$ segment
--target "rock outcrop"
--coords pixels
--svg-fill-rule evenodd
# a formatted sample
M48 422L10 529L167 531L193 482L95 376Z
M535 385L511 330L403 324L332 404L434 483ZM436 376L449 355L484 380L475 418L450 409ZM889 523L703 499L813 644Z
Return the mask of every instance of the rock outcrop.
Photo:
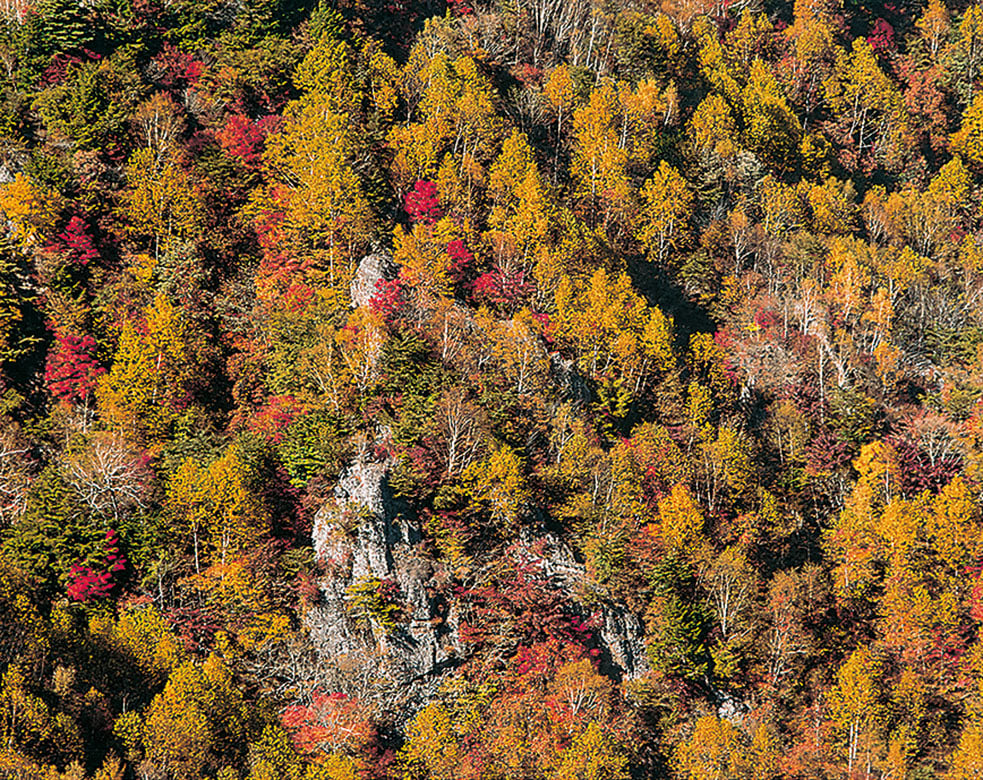
M350 292L353 308L368 306L372 298L376 294L378 282L388 281L396 278L398 271L397 267L389 255L380 251L368 255L362 258L351 283Z
M564 359L559 353L554 352L550 354L550 373L561 389L565 398L571 401L585 403L591 401L591 388L577 367L575 361L571 359Z
M457 654L456 629L449 620L448 607L432 584L432 566L418 548L421 538L418 525L407 508L395 499L388 484L389 464L360 456L346 469L338 483L333 501L321 509L315 518L313 531L315 554L328 573L321 582L322 602L309 612L307 619L313 640L322 654L337 655L364 652L380 659L388 674L407 681L432 675L453 664ZM395 631L388 631L353 616L346 600L352 585L373 580L396 582L404 617Z
M433 564L422 551L419 525L409 508L394 496L387 480L392 463L374 460L363 451L344 471L335 489L334 498L316 514L313 531L315 553L326 574L321 582L322 601L308 612L307 621L313 641L322 657L358 656L380 667L374 671L408 685L431 682L462 659L462 648L458 640L455 603L435 586ZM602 662L616 678L631 679L644 674L649 668L643 641L644 630L637 616L614 602L583 608L584 614L594 616L602 652ZM370 581L396 582L403 616L396 629L387 630L351 613L351 587ZM544 571L570 593L570 602L576 604L589 576L565 543L549 535L525 541L539 559Z
M633 613L617 603L602 601L585 610L585 618L588 613L593 617L602 647L602 663L613 676L629 680L642 676L651 669L644 643L644 627L640 619ZM571 594L571 600L576 600L575 594L590 586L586 566L577 562L568 545L550 535L541 540L546 542L543 564L546 573L557 578Z

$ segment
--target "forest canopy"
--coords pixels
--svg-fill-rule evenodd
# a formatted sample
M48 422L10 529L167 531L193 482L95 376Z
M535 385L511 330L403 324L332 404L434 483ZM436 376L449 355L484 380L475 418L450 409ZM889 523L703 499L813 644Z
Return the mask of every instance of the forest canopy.
M959 1L713 0L5 0L0 14L0 780L724 780L970 780L983 774L983 6Z

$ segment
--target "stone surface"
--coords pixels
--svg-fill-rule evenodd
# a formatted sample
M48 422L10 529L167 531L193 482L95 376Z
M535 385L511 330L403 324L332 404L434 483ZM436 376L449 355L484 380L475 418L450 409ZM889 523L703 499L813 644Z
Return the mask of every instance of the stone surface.
M651 669L644 644L644 626L639 618L620 604L603 601L585 612L593 612L604 655L602 660L617 677L630 680L643 675ZM571 600L575 600L575 594L590 584L585 566L577 562L570 547L550 534L539 541L545 541L544 568L547 574L557 577L569 592Z
M373 460L365 450L342 472L332 499L316 515L313 531L315 554L326 571L321 585L322 601L308 612L307 623L314 643L323 658L357 655L376 665L375 673L411 684L425 684L461 661L463 649L458 641L457 605L435 585L433 565L422 551L420 529L409 508L394 497L387 480L392 463ZM643 641L644 629L638 617L617 603L602 602L583 608L584 616L593 615L602 647L602 662L615 677L632 680L650 670ZM393 580L399 584L404 613L400 628L388 634L353 618L345 606L346 591L355 583L373 578ZM519 541L540 563L545 574L556 579L575 605L589 580L585 567L577 561L569 546L550 534Z
M364 454L357 457L342 475L335 490L334 501L322 508L315 518L313 533L315 555L328 572L321 582L322 602L311 610L307 620L312 637L322 654L346 654L378 648L390 674L408 680L431 675L452 664L456 654L456 629L447 622L448 609L433 587L431 563L419 552L420 532L416 522L394 497L388 483L389 463L373 461ZM345 607L345 593L352 584L372 578L392 580L398 583L405 614L404 623L394 632L388 634L355 621Z
M381 252L376 252L362 258L351 283L350 290L353 308L368 306L377 289L378 282L385 280L391 280L396 277L398 269L389 255Z

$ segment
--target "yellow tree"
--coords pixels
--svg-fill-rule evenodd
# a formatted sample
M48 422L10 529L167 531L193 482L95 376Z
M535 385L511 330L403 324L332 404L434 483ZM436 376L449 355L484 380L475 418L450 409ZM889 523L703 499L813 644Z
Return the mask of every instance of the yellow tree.
M793 44L795 55L792 62L793 96L804 106L807 117L811 115L821 96L821 85L831 72L837 49L835 41L836 14L841 11L842 4L836 0L796 0L794 4L794 20L787 33Z
M602 268L598 268L589 279L574 281L568 278L560 281L555 294L555 332L557 339L574 351L581 368L593 377L611 376L622 379L633 393L637 393L643 385L653 361L646 356L644 338L649 319L649 310L643 299L636 293L627 274L609 274ZM664 348L658 346L658 322L648 334L657 341L650 344L657 359L665 357Z
M96 391L100 412L106 421L153 444L164 438L181 415L196 371L197 358L191 345L188 327L181 310L174 306L160 293L151 305L144 310L142 321L126 321L121 332L110 371L102 377Z
M628 755L612 737L608 729L596 720L592 720L573 740L559 758L559 765L553 777L557 780L627 780L631 777Z
M885 507L877 522L881 560L886 564L884 590L881 600L881 618L885 646L901 651L902 658L922 661L930 642L930 630L933 626L933 611L932 596L922 577L916 551L925 545L920 530L925 526L931 507L926 497L907 501L896 498Z
M253 546L268 531L269 519L264 507L250 489L250 476L234 446L205 468L191 458L187 458L168 483L169 507L191 532L194 548L196 571L201 572L200 544L202 535L210 552L209 559L225 564L226 560Z
M378 378L379 359L385 339L385 327L381 315L366 307L360 307L349 314L346 325L335 333L335 339L344 369L338 375L349 385L345 390L364 394Z
M749 780L772 780L779 775L779 771L783 754L779 740L771 728L763 722L757 729L746 753L746 764Z
M503 144L500 155L490 169L488 177L488 192L492 205L488 220L489 231L485 235L486 240L494 248L496 264L509 271L513 258L524 266L531 260L540 256L550 229L550 213L552 208L530 146L524 134L515 130Z
M60 199L57 194L49 191L42 185L33 181L23 173L18 173L12 181L0 185L0 209L20 244L25 247L30 247L47 239L57 219Z
M704 532L705 520L701 509L689 490L684 484L676 484L669 495L658 502L658 533L668 551L679 553L691 560L697 560L705 550L707 542Z
M308 52L304 58L298 65L293 75L294 84L302 93L317 94L319 99L329 110L342 113L353 111L358 105L362 97L360 86L354 72L352 51L347 43L328 36L322 36Z
M470 495L478 505L484 507L500 530L510 535L517 527L519 519L527 507L531 497L523 471L523 464L517 453L506 445L501 445L481 461L473 463L464 470L462 478Z
M836 68L824 84L827 101L852 142L858 155L873 154L892 165L900 164L902 155L911 139L907 126L908 118L901 95L896 86L881 68L876 55L865 38L859 37L854 40L851 51L838 54Z
M698 105L688 123L688 133L693 149L700 158L707 159L714 155L726 161L735 155L736 149L734 142L737 136L737 128L733 113L725 100L717 93L710 93Z
M885 712L878 695L880 665L870 648L862 646L855 649L838 671L836 684L829 693L830 712L833 722L846 744L847 776L852 776L857 766L864 764L868 776L875 758L875 752L878 748L881 727Z
M564 122L572 113L576 104L574 84L569 67L564 63L560 63L551 72L543 88L542 94L549 111L556 119L553 168L554 172L553 183L555 184L559 174L558 165L561 146L561 141L564 137L563 132Z
M869 301L869 288L872 281L871 266L873 262L871 248L861 241L849 238L832 240L827 261L828 269L831 274L827 293L829 303L832 309L838 312L844 321L852 324L859 321L865 311Z
M162 685L172 670L184 660L185 654L183 645L173 631L171 622L154 605L144 605L124 612L117 617L110 614L93 615L88 626L90 636L110 651L128 659L156 686Z
M958 27L958 35L952 46L954 55L951 59L958 64L962 83L958 85L963 99L968 101L969 96L973 95L976 89L976 80L979 76L981 63L983 63L983 8L978 4L972 4L966 10Z
M205 210L204 202L197 188L179 159L173 155L159 155L153 148L143 147L134 152L126 168L127 188L125 192L122 216L127 227L127 234L135 241L150 241L155 261L168 254L181 244L193 242L200 238Z
M561 138L563 134L563 121L572 113L575 103L575 91L574 84L569 67L561 62L551 72L543 88L542 95L550 109L557 117L556 138Z
M753 476L750 441L744 434L731 427L723 426L719 430L715 439L706 438L700 446L700 460L697 483L710 512L713 513L725 497L732 502L739 500L746 496L752 486ZM708 432L712 433L712 427Z
M575 185L574 196L590 203L600 205L606 223L613 217L622 216L631 205L632 189L627 173L628 154L620 142L620 105L615 84L606 78L591 93L588 104L578 109L573 115L573 149L570 173Z
M878 528L883 507L891 502L896 487L897 469L891 448L883 442L876 441L864 446L854 464L858 479L835 523L824 533L824 545L834 566L834 589L841 597L856 598L866 596L878 580L878 563L883 553L883 543Z
M983 721L976 719L968 723L962 732L959 743L950 760L950 768L945 780L975 780L983 775Z
M401 266L403 279L426 299L449 297L453 291L453 282L451 275L452 259L448 252L448 244L461 238L456 222L449 217L445 217L433 224L417 223L408 234L398 225L394 230L394 261Z
M223 756L233 756L232 752L245 737L250 724L249 708L225 661L213 653L203 662L187 661L172 672L163 691L154 698L147 711L143 733L148 759L177 780L192 780L223 765Z
M389 133L388 142L394 153L392 168L398 192L408 190L417 180L433 178L447 153L453 158L455 175L462 181L464 202L457 207L470 211L475 204L476 188L484 180L484 167L492 157L501 135L502 123L495 110L496 94L492 85L480 72L474 60L466 55L453 60L443 51L429 52L419 46L426 40L421 35L403 71L404 91L413 108L414 121L394 127Z
M549 359L540 334L541 328L528 308L523 308L509 320L498 324L490 335L493 342L493 357L514 390L520 394L534 393L546 385L549 369Z
M259 206L283 213L284 246L278 248L303 258L308 282L346 292L358 257L366 245L373 226L372 213L358 177L351 166L358 144L349 115L332 111L329 107L331 101L318 92L314 92L286 106L283 129L267 138L266 167L271 186Z
M423 709L416 715L407 728L405 745L400 752L400 759L405 769L407 780L458 780L462 757L455 726L447 709L438 703L432 703Z
M972 102L963 113L960 129L950 138L953 151L962 155L978 170L983 169L983 92L975 94Z
M715 92L723 96L732 105L740 105L741 87L745 80L745 75L740 69L732 68L727 57L716 26L708 17L701 17L693 24L693 36L698 44L698 59L700 72Z
M677 124L679 115L679 99L677 89L673 81L663 88L653 77L641 79L634 87L626 81L619 81L617 85L621 115L620 145L628 151L630 162L650 168L653 160L660 158L660 140L664 129Z
M750 7L745 7L736 26L727 34L724 47L725 54L732 63L733 67L739 71L748 72L753 61L761 47L767 45L769 37L774 33L773 27L767 15L763 13L753 11Z
M799 193L792 187L769 175L762 180L759 186L759 204L762 214L761 226L767 235L779 238L802 226L805 216Z
M713 715L706 715L697 720L692 735L677 748L676 759L684 777L688 780L725 780L729 778L743 776L746 761L738 730L728 721Z
M642 225L638 236L652 257L660 263L664 263L671 252L679 251L689 238L688 222L694 195L686 182L676 169L663 160L653 177L646 184L641 193L643 200Z
M942 167L929 183L926 194L931 218L940 224L939 232L943 238L948 231L958 227L961 215L968 210L973 189L971 176L960 157L956 155Z
M941 0L929 0L922 14L915 23L920 35L925 42L931 57L934 62L938 61L941 49L949 33L951 26L950 16L946 7Z
M793 163L798 151L802 134L801 124L789 105L777 81L769 68L758 58L751 65L748 82L740 95L744 120L744 145L768 163L784 170Z
M856 215L855 191L850 182L844 182L829 176L822 184L815 184L809 188L807 198L812 214L814 228L817 232L826 233L848 234L853 232Z
M399 67L393 58L383 51L381 44L374 38L366 37L362 45L361 57L368 72L368 91L373 108L384 121L390 121L399 102Z
M934 501L933 511L928 514L926 526L933 551L937 577L944 582L965 585L965 569L983 553L983 526L978 506L966 481L962 476L956 476L939 492Z

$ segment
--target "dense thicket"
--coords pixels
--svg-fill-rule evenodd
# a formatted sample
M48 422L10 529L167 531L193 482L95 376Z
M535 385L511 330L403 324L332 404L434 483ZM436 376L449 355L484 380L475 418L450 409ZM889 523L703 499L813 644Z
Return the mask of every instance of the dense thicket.
M0 721L0 778L295 780L865 778L966 780L983 776L983 288L983 6L916 2L609 0L448 1L172 0L7 0L0 8ZM453 661L409 698L363 657L320 653L305 617L347 562L315 555L311 526L347 465L383 463L401 510L423 529L414 559L428 568L431 603L455 604ZM398 582L365 576L348 587L344 602L386 653L409 616ZM623 675L600 650L604 604L638 616L648 657L644 673ZM584 573L576 599L548 568L546 547L571 550Z

